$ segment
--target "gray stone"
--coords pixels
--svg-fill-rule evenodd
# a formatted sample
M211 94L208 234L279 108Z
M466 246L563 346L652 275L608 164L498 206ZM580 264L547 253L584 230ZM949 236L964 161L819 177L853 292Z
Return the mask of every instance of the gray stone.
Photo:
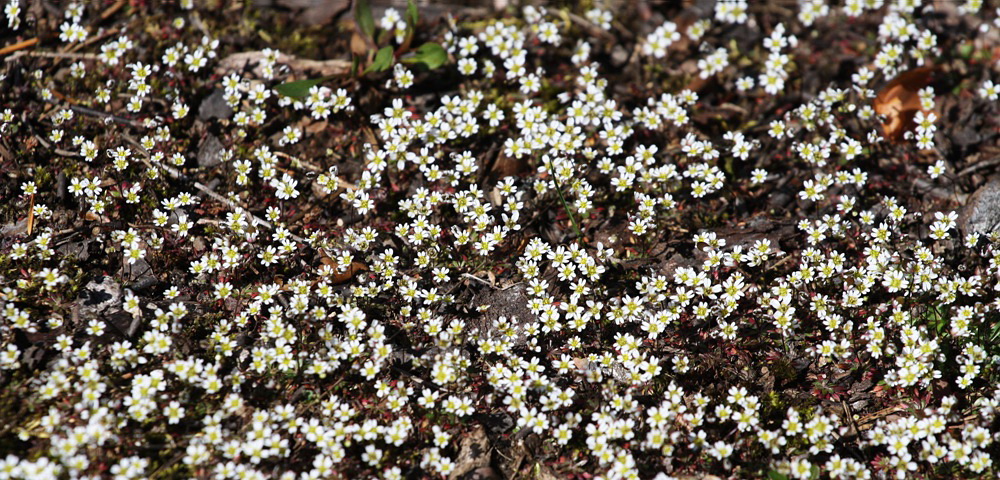
M83 239L85 240L69 242L56 248L57 253L67 258L74 258L79 261L86 261L89 257L89 245L94 240L88 239Z
M965 205L961 208L958 220L958 226L964 234L974 233L987 234L994 232L1000 232L1000 178L994 178L971 195Z
M506 433L513 429L516 424L515 420L507 413L502 411L498 411L494 413L486 414L484 419L484 423L487 427L490 434L495 435L505 434Z
M121 286L114 281L111 276L100 276L91 281L86 284L80 294L79 299L75 302L78 307L81 319L86 320L96 318L108 312L120 309L122 301L122 295Z
M197 162L200 167L209 168L216 166L222 163L222 154L224 147L220 140L214 135L208 134L199 147L197 154Z
M152 273L151 267L145 260L140 258L135 260L133 263L129 263L127 260L123 260L123 265L121 273L123 280L127 282L131 282L134 281L143 275L147 275Z
M485 428L481 425L477 425L469 432L461 437L457 458L455 462L455 468L449 476L450 480L464 478L466 474L477 470L483 468L489 467L491 458L490 442L487 437Z
M0 237L11 237L21 235L27 232L27 215L23 219L15 223L0 226Z
M226 102L223 89L216 89L200 103L198 110L198 115L201 120L207 121L213 118L228 119L234 114L233 108Z
M138 259L131 264L124 260L121 272L121 276L124 282L126 282L128 288L134 291L144 290L156 284L157 280L148 262L143 259Z

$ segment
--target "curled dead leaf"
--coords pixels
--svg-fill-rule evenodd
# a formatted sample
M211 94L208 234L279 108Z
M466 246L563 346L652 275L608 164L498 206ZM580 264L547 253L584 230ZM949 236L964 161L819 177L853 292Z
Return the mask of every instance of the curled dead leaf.
M325 256L321 258L321 263L329 266L334 269L335 273L329 277L332 284L338 285L349 282L354 276L363 271L369 271L368 267L363 263L355 261L351 263L345 271L341 274L338 270L339 265L334 259Z
M914 126L914 117L918 111L922 110L919 95L919 91L929 85L935 67L926 66L904 72L898 75L886 84L879 92L873 102L873 106L877 114L884 116L883 129L886 138L894 142L900 141L907 130L912 130Z
M104 223L110 222L110 218L104 215L99 215L90 211L86 211L83 215L84 220L89 221L105 222Z
M363 59L371 48L370 41L365 39L358 31L353 32L349 43L352 54Z

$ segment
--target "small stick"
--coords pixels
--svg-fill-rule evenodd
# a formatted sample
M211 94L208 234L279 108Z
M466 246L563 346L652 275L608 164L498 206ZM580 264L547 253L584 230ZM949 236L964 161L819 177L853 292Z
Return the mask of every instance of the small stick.
M788 261L792 259L792 255L788 255L783 258L772 265L764 271L769 272L777 268Z
M492 287L491 283L485 280L468 273L462 273L461 277L477 281L487 286L488 286Z
M69 108L74 111L81 114L101 118L107 120L107 119L136 128L144 128L143 124L137 121L129 119L112 114L84 107L74 105L70 105Z
M274 155L290 160L293 166L300 166L305 167L310 170L314 172L323 172L323 169L317 165L315 165L306 161L290 155L284 152L276 151Z
M21 51L5 59L5 62L10 62L14 60L25 56L36 57L62 59L72 59L93 60L97 60L100 56L90 53L74 53L52 52Z
M277 151L275 155L289 160L294 167L303 167L314 172L323 172L324 170L319 166L293 156L283 152ZM357 191L357 186L341 177L338 177L338 181L341 188L350 191Z
M568 19L573 23L575 23L585 30L586 30L589 35L602 37L606 39L614 39L614 35L608 32L586 19L578 15L567 10L560 13L565 13Z
M35 194L31 194L27 220L27 226L26 228L28 237L32 234L34 228L35 220L34 210L35 200Z
M195 188L211 198L226 205L231 209L238 212L243 211L253 219L255 224L259 224L269 229L274 230L274 226L269 222L254 215L245 208L239 205L227 198L215 192L210 188L198 182L196 180L193 184ZM152 167L150 160L151 156L141 144L134 139L127 135L124 135L125 140L137 147L144 157L144 162L147 166ZM157 165L165 170L173 179L179 179L184 176L177 170L170 166L157 163ZM301 243L308 243L305 239L290 232L291 238Z
M100 20L105 20L115 13L119 10L126 5L126 0L118 0L117 2L106 9L100 14Z
M74 157L81 156L79 153L58 148L54 148L54 152L61 156ZM41 136L36 133L34 136L37 141L45 148L51 148L54 146L47 141Z
M119 32L119 28L116 27L102 32L95 36L89 37L84 41L80 43L74 45L66 51L71 53L78 51L83 48L106 38ZM97 56L95 54L95 59Z
M960 178L964 176L985 168L996 165L1000 164L1000 157L994 159L978 162L958 172L955 176L955 178Z
M0 55L5 55L27 48L31 47L39 43L39 39L36 37L30 39L19 42L0 49Z
M100 118L105 120L109 119L116 122L136 128L145 128L145 125L137 121L105 112L72 104L72 102L64 96L58 92L53 92L54 96L63 101L70 104L68 108L78 113L89 116ZM50 104L55 105L57 104L53 101L49 101Z

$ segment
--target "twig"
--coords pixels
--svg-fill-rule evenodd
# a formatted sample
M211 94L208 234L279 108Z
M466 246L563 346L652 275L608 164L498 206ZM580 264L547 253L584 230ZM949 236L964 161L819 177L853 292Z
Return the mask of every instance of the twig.
M193 186L200 191L209 197L225 205L231 209L238 212L242 211L251 217L256 225L260 225L274 231L274 226L269 222L254 215L247 209L237 204L231 200L215 192L211 188L194 180ZM150 154L139 142L127 135L122 136L128 142L139 149L140 153L144 156L143 162L151 168L153 167ZM170 166L159 163L156 166L162 167L173 179L182 179L186 177L176 169ZM291 238L300 243L308 243L305 239L293 233L289 232Z
M6 59L5 62L9 62L26 55L29 56L51 58L55 59L51 66L53 67L58 66L61 61L65 59L99 60L100 56L90 53L74 53L90 45L117 33L120 29L116 27L105 31L100 31L99 35L90 36L94 29L92 25L86 28L88 34L88 38L81 42L68 45L59 52L20 52ZM118 2L107 9L100 16L100 21L105 20L125 5L126 0L119 0Z
M274 152L276 156L284 158L290 161L293 167L304 167L313 172L324 172L324 170L319 166L288 154L284 152ZM359 188L354 184L349 182L342 177L338 177L338 182L341 187L349 191L355 191Z
M112 114L80 106L70 105L69 108L78 113L89 116L101 118L107 120L109 119L116 122L136 128L144 128L143 124L137 121L122 117Z
M168 461L160 465L150 474L149 478L152 479L158 478L161 472L167 470L182 459L184 455L183 453L178 453Z
M19 42L0 49L0 55L4 55L9 54L35 45L40 41L37 37Z
M793 258L791 255L788 255L783 258L772 265L765 270L767 272L773 271L783 264L789 261Z
M956 179L988 167L993 166L1000 164L1000 156L986 161L980 162L965 168L954 175Z
M30 197L30 203L28 211L27 222L26 230L29 237L33 232L35 221L34 209L35 201L35 195L33 192Z
M288 154L284 152L276 151L278 152L274 152L275 155L286 159L292 162L293 167L304 167L314 172L323 172L323 169L320 167L311 163Z
M565 13L566 17L573 23L575 23L585 30L586 30L589 35L602 37L606 39L614 40L614 35L596 25L590 21L568 10L564 10L560 13Z
M841 405L850 424L854 430L855 437L859 437L861 435L861 431L857 422L854 417L854 415L850 406L847 401L841 398ZM869 461L867 456L864 451L864 449L859 446L857 450L865 460L867 462Z
M74 45L70 48L65 51L69 53L76 52L85 47L102 40L106 38L119 32L119 28L115 27L102 32L97 35L89 37L85 41L78 43Z
M63 59L72 59L95 60L99 59L98 55L90 53L49 52L21 51L5 59L5 62L10 62L25 56L32 57Z
M465 278L477 281L485 285L492 287L491 283L485 280L468 273L463 273L460 275L464 278Z
M74 157L80 156L79 153L61 149L59 148L54 148L53 152L61 156ZM35 132L34 136L41 145L46 148L53 148L53 145L47 141L41 136L36 133Z
M105 20L115 13L127 4L126 0L118 0L117 2L106 9L99 16L100 20Z
M865 431L874 427L878 420L884 419L892 414L904 411L908 408L904 404L901 404L886 408L870 414L862 416L857 422L859 426L859 431Z

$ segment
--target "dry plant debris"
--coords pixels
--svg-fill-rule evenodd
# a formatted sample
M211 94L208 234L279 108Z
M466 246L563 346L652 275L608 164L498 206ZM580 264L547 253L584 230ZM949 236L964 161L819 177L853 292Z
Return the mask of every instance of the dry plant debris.
M1000 199L998 129L1000 26L997 1L845 0L571 3L571 7L510 4L492 14L482 7L433 17L417 9L332 1L322 14L303 14L323 2L62 2L0 0L0 364L0 479L112 478L301 479L340 478L997 478L1000 454Z

